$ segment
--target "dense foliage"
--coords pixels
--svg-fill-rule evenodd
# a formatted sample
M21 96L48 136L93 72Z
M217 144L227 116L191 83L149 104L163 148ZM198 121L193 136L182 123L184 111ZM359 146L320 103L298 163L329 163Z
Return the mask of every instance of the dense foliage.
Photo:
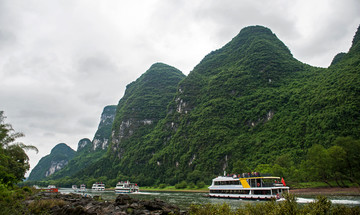
M259 169L281 174L291 181L307 180L305 170L299 171L301 162L307 158L307 150L315 144L328 148L334 145L337 138L350 136L355 140L359 139L360 116L357 108L360 104L359 89L360 74L358 44L354 42L350 51L338 62L327 69L310 67L294 59L285 45L268 29L259 26L244 28L234 39L222 48L209 54L200 63L179 86L178 92L169 107L167 116L147 138L133 160L145 159L144 168L137 166L138 173L154 179L153 183L162 183L175 184L185 180L189 182L206 181L208 184L210 179L224 171L238 173ZM263 168L267 164L272 168ZM319 177L312 180L323 180ZM130 162L127 166L134 165ZM142 180L141 176L136 179Z
M38 151L37 148L31 145L26 145L20 142L15 142L17 138L25 136L21 133L16 131L12 128L11 124L5 123L5 119L4 112L0 110L0 210L0 214L23 214L26 209L22 203L25 197L29 196L33 192L27 187L21 189L16 187L15 184L23 180L25 173L30 167L29 162L29 158L24 150L28 150L29 149L33 150Z
M13 184L23 180L26 172L30 167L29 162L29 158L24 150L31 149L37 151L36 147L30 145L26 145L20 142L15 142L16 139L25 136L19 132L15 132L10 124L5 123L5 116L3 115L3 111L0 111L0 185L8 186L12 186Z

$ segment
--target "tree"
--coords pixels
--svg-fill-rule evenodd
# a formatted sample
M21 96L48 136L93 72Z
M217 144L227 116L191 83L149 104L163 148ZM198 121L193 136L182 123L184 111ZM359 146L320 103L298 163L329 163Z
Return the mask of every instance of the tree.
M345 152L346 154L343 158L345 162L345 166L342 169L343 174L351 181L356 183L360 185L360 183L358 179L357 179L360 175L360 141L356 140L351 137L340 137L335 140L334 143L336 146L340 146Z
M330 186L329 181L331 174L332 171L330 167L330 160L331 160L327 150L321 145L317 144L314 144L308 151L307 155L307 159L305 162L305 167L309 176L307 176L311 179L316 180L320 180L324 182Z
M330 158L329 163L332 174L336 182L339 187L345 187L343 181L346 168L346 151L341 147L336 145L331 147L327 150L327 151ZM339 181L342 183L341 185L339 182Z
M15 183L20 181L23 179L26 172L30 167L29 162L29 158L25 152L25 150L31 149L37 151L38 153L38 149L34 146L30 145L26 145L20 142L14 142L17 138L25 136L19 132L15 132L11 125L4 122L6 117L3 115L3 111L0 111L0 183L10 186Z

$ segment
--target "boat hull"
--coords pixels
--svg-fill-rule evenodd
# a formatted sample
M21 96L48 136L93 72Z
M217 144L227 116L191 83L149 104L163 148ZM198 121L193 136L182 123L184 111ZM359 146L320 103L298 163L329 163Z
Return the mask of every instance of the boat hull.
M115 189L115 193L117 194L126 193L133 193L138 192L138 190L132 189L117 189L119 190Z
M56 193L58 192L58 188L47 188L43 189L39 189L43 192Z
M97 191L98 192L105 191L105 189L94 189L93 187L92 191Z
M271 195L245 195L227 194L209 194L208 196L211 198L220 198L235 199L252 200L276 200L277 198L277 196Z

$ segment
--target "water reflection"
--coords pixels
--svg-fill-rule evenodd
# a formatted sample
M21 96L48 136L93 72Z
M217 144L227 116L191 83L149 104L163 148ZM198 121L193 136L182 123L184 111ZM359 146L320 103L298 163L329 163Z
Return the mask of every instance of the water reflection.
M172 192L141 192L137 193L128 194L133 198L138 198L136 199L146 200L159 199L164 201L178 206L182 209L186 209L192 204L207 204L205 203L220 204L227 203L230 207L235 209L240 207L246 204L255 204L262 203L262 201L247 200L227 199L213 198L205 197L203 193ZM333 204L340 204L352 206L360 206L360 196L333 196L329 197ZM117 194L113 191L94 192L88 189L83 195L97 196L101 196L105 200L113 200L116 198ZM297 203L304 204L312 202L316 199L315 198L301 197L297 197ZM65 193L69 193L74 191L68 188L60 188L58 192Z

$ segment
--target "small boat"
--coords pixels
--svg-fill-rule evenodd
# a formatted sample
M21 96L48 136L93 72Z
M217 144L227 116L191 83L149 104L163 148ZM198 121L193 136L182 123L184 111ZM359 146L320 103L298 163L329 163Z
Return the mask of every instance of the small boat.
M72 185L72 189L76 192L78 190L77 185Z
M81 184L79 190L78 188L78 192L86 192L86 185L85 184Z
M263 200L280 199L284 193L289 193L289 187L285 183L284 179L279 177L269 176L262 176L258 173L250 174L246 173L241 175L219 176L213 179L210 187L209 185L209 197L225 198L244 199Z
M48 187L47 188L39 189L43 192L57 193L58 191L58 187L57 189L55 185L48 185Z
M115 193L128 193L139 192L139 186L135 183L131 183L128 181L122 181L117 183L115 189Z
M105 189L105 184L96 182L96 183L92 185L92 190L95 191L104 191Z

